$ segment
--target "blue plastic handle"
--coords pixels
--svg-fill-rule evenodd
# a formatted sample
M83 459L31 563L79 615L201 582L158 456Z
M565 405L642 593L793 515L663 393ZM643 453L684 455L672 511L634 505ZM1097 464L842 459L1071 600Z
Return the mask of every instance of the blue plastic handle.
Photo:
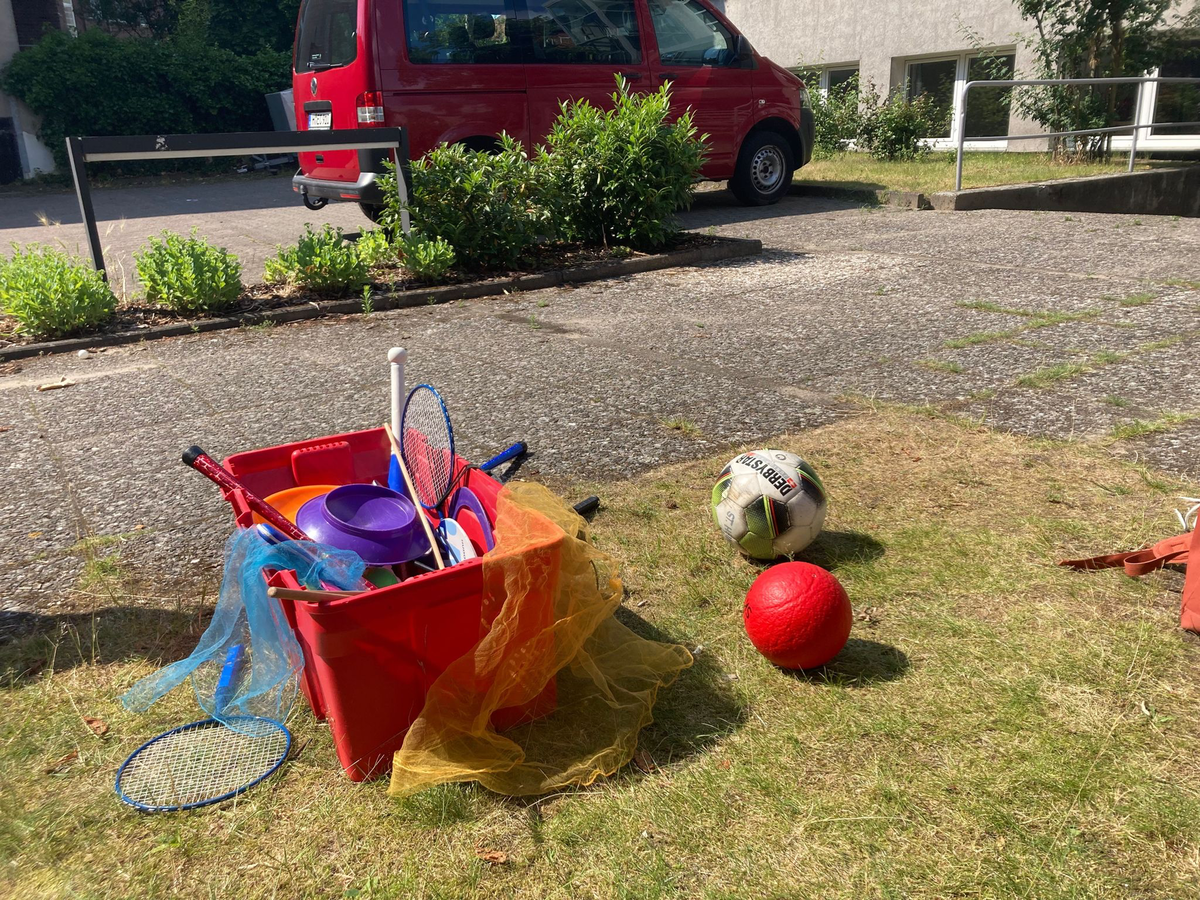
M219 716L231 700L241 676L241 672L244 664L244 645L236 644L229 647L221 674L214 692L214 713Z
M479 466L480 470L485 472L489 472L495 468L513 459L524 454L528 451L528 447L525 441L519 441L491 459Z

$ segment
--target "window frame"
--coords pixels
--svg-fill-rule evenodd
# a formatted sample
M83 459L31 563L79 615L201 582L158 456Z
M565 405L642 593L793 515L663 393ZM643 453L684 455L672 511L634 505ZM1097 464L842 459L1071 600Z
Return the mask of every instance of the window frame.
M952 99L952 113L949 136L923 139L923 143L934 149L953 149L957 148L958 130L965 119L962 115L964 88L969 79L969 69L971 61L987 56L1014 56L1015 64L1016 46L998 46L979 50L974 49L955 53L946 53L907 57L902 57L904 72L902 87L905 98L909 97L912 81L911 71L913 66L928 63L954 61L956 65ZM966 138L963 149L975 151L1003 151L1008 149L1009 141L979 141ZM1009 122L1006 127L1006 135L1011 133L1012 113L1010 104Z

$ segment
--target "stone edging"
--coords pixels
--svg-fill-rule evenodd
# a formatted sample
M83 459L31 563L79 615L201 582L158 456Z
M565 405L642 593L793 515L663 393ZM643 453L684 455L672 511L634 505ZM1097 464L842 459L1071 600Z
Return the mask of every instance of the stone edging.
M762 242L754 239L715 237L713 243L705 246L621 260L609 260L504 279L408 290L374 297L374 311L381 311L457 301L587 282L670 268L703 264L758 255L762 252ZM29 344L0 349L0 363L43 355L97 348L268 323L280 324L332 315L360 313L362 307L359 298L334 301L316 301L301 305L228 317L198 319L129 331Z
M859 188L805 184L793 184L790 189L790 194L794 196L836 199L867 203L873 205L883 205L906 209L927 210L934 208L928 196L921 192Z

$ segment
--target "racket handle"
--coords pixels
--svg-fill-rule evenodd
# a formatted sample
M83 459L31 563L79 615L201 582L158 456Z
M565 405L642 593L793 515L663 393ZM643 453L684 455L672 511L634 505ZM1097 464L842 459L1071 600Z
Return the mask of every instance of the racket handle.
M600 507L600 501L599 497L593 495L585 499L574 505L574 510L580 515L585 517L595 512Z
M479 466L479 469L484 472L489 472L495 468L507 462L528 452L528 447L525 441L519 441Z
M407 357L407 351L401 347L392 347L388 354L390 377L391 409L390 407L391 425L394 433L400 434L403 400L404 396L405 368Z
M308 540L307 535L266 502L252 493L239 481L217 463L199 446L193 445L182 453L182 462L207 477L219 486L229 491L239 490L252 510L292 540Z
M231 700L241 676L241 672L244 664L245 647L241 644L235 644L230 647L227 653L222 671L214 693L214 715L220 715Z

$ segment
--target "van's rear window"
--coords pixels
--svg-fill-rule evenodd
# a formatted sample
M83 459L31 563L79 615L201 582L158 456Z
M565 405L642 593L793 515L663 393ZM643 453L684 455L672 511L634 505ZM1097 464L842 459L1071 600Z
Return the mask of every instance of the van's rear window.
M410 62L416 63L475 64L520 62L513 43L514 18L512 2L503 0L403 0Z
M315 71L339 67L354 61L357 54L356 24L357 20L357 0L305 0L300 13L296 47L295 66L297 72Z

